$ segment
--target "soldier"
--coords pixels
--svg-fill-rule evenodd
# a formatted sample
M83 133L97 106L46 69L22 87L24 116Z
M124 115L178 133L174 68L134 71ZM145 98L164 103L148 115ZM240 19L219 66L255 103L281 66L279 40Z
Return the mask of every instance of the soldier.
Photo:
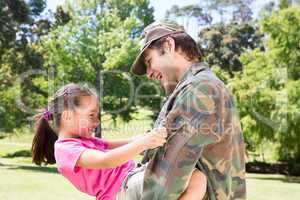
M158 80L168 96L155 123L155 127L166 127L168 131L168 141L164 146L146 153L143 160L149 162L146 169L143 188L143 200L173 200L178 199L192 170L196 167L206 175L207 181L206 199L215 200L240 199L246 199L245 168L245 162L244 158L245 148L238 113L232 96L222 81L216 77L205 62L201 62L201 55L196 43L185 31L182 27L174 22L157 21L147 26L144 30L140 44L141 50L132 67L132 72L137 75L146 75L150 79Z

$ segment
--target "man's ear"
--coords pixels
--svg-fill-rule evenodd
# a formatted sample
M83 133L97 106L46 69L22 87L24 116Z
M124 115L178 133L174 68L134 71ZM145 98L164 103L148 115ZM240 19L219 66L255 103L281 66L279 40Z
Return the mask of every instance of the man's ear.
M165 42L164 44L164 48L165 52L167 52L171 53L175 52L175 42L173 38L171 37L167 37Z

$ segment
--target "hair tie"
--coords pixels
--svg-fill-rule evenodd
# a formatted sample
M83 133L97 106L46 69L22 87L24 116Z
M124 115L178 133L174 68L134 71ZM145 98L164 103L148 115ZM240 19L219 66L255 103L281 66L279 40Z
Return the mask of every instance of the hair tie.
M48 110L47 106L44 110L43 115L43 117L46 121L50 121L52 118L52 113Z

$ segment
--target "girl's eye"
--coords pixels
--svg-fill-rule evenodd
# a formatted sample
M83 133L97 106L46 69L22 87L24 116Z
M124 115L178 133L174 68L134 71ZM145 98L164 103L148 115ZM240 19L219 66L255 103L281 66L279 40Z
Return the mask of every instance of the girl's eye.
M90 116L89 114L89 119L94 121L98 119L97 115L95 115L91 114Z

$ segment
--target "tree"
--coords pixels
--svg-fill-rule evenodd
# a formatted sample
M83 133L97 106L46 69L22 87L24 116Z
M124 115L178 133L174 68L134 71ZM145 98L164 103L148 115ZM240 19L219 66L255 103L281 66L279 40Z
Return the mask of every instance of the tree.
M145 25L153 21L152 8L149 7L149 1L145 0L125 0L98 1L91 0L87 1L73 1L72 4L67 2L65 8L72 13L72 19L69 23L54 30L43 39L43 48L48 50L47 57L47 63L48 69L54 69L56 85L60 85L65 82L76 82L85 81L96 87L97 90L100 95L101 108L103 112L109 113L115 120L119 115L126 121L130 120L133 112L138 109L132 103L134 96L132 93L131 82L138 83L138 79L132 78L127 74L134 59L138 52L137 37Z
M225 13L230 11L228 10L232 10L232 20L236 22L247 22L251 21L253 12L252 11L250 7L251 3L255 0L211 0L209 5L210 9L219 11L221 18L224 14Z
M32 24L34 20L33 17L40 15L39 11L43 10L44 6L44 1L40 0L31 1L27 4L22 0L2 0L0 3L0 60L5 51L5 50L9 48L14 46L18 42L21 46L25 42L27 42L25 36L26 38L26 32L28 31L28 27L20 25ZM20 35L19 39L16 38L18 32Z
M176 6L178 5L173 5L171 9L166 12L166 18L169 19L179 18L186 22L185 26L188 31L189 27L189 21L192 19L196 19L197 22L199 26L204 25L211 24L212 20L212 19L211 15L210 15L204 11L205 10L198 5L191 5L180 7Z
M22 72L26 66L30 66L30 60L34 58L38 65L40 61L38 54L28 45L30 32L31 30L29 25L34 23L34 17L38 16L44 7L44 1L37 0L27 3L22 0L14 0L8 1L5 0L0 2L0 75L0 94L1 98L0 107L0 119L1 129L5 131L13 129L16 125L23 121L24 122L25 115L15 104L15 98L19 90L13 86L18 73Z
M223 23L225 22L225 15L230 16L231 14L231 18L227 18L229 22L235 22L244 23L248 22L252 20L252 15L253 13L251 7L251 3L255 0L203 0L205 1L200 1L197 4L180 7L175 5L171 9L167 11L166 18L174 18L186 20L187 25L191 19L196 19L199 25L210 25L214 20L214 23L218 22ZM216 16L216 13L219 13L221 19L218 21L217 19L213 19L212 16Z
M262 36L259 32L257 27L249 23L240 24L236 23L232 23L227 25L223 24L218 24L204 29L200 31L199 35L199 39L198 43L203 54L204 60L208 62L212 66L217 66L224 70L228 72L231 77L234 77L234 72L243 70L243 68L239 58L242 53L249 49L262 48L263 45L261 40Z
M265 19L261 23L261 31L266 34L266 51L255 50L246 52L241 56L241 60L244 66L244 70L236 75L233 79L227 79L228 84L231 88L237 99L246 140L251 141L254 146L258 146L265 141L270 141L275 144L280 160L300 162L300 133L299 129L300 119L300 106L299 97L300 91L299 87L300 81L300 72L299 68L300 64L299 44L300 36L300 6L294 6L274 12L271 16Z
M12 129L17 128L28 122L26 117L31 114L24 110L24 106L20 105L20 102L29 107L35 107L39 106L41 102L45 102L46 92L35 86L34 82L28 78L23 81L22 84L18 84L18 80L23 76L21 75L31 70L35 70L42 69L44 64L43 53L38 47L39 38L43 35L47 34L52 27L56 25L56 20L52 21L42 17L41 14L46 6L45 1L39 0L24 1L22 0L13 0L7 1L0 1L1 8L0 9L0 65L0 94L1 98L0 107L0 122L2 131L12 131Z
M265 16L267 17L271 15L274 10L275 12L276 5L274 1L273 1L266 3L259 12L260 17L264 17Z

